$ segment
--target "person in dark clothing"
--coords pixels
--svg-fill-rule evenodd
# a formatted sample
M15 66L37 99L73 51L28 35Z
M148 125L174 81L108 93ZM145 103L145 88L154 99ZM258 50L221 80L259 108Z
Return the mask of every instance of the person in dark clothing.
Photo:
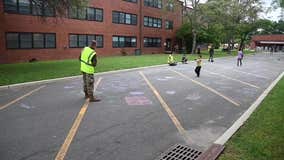
M197 77L200 77L200 72L202 64L202 57L200 54L196 60L197 65L195 69L195 74L196 72Z
M185 55L183 55L182 60L182 64L187 64L188 59L187 59Z
M199 45L197 48L197 54L200 55L201 54L201 50Z
M213 58L214 52L214 47L212 46L209 51L209 57L208 61L210 62L214 62Z

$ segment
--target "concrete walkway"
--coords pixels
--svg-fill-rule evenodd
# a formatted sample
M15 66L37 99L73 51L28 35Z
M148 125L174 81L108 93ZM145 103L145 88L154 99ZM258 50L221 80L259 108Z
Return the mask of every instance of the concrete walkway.
M204 60L200 78L196 77L194 71L195 63L180 65L175 67L163 66L126 72L106 74L96 77L97 86L95 93L102 101L98 103L89 103L83 99L82 84L81 78L77 78L44 84L38 84L20 87L15 87L0 90L0 160L49 160L53 159L84 160L153 160L173 145L178 144L185 144L204 152L217 139L240 117L271 83L275 79L284 71L284 54L276 54L272 56L268 54L259 54L245 57L242 67L236 67L236 57L217 58L213 64Z

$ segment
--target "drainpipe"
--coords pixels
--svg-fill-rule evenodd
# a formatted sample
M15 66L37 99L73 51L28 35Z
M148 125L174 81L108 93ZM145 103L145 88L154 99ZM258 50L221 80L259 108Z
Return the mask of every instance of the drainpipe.
M140 52L142 55L142 47L143 43L142 30L143 21L142 10L142 6L143 8L142 3L143 3L142 0L138 2L140 3L139 7L139 17L140 21L139 30L139 42L140 40L139 46Z

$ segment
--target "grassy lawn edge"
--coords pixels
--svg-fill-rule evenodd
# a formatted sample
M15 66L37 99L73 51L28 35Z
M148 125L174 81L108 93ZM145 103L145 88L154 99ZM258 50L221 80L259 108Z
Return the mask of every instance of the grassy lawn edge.
M284 156L284 119L284 78L282 77L280 81L276 85L268 94L258 107L244 124L230 139L225 145L225 149L218 159L219 160L271 160L281 160Z
M32 63L3 64L0 65L0 86L30 82L45 80L76 76L81 74L79 69L80 67L80 62L76 59L70 59L68 60L47 61L43 61ZM139 56L123 56L103 57L99 57L98 65L95 70L96 73L126 69L130 69L151 66L166 64L168 54L147 54ZM216 51L215 58L229 56L236 56L236 51L232 52L232 54L228 54L225 52ZM196 55L187 54L188 59L192 61L196 58ZM175 59L180 62L182 54L175 54ZM204 59L208 58L208 52L202 52L203 57ZM254 52L249 51L245 51L246 54L250 54Z

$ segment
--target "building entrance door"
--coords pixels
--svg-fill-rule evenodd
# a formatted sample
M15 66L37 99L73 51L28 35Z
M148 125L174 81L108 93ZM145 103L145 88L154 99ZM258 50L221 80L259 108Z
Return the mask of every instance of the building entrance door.
M172 47L172 40L170 39L166 39L166 43L165 48L166 51L171 51Z

